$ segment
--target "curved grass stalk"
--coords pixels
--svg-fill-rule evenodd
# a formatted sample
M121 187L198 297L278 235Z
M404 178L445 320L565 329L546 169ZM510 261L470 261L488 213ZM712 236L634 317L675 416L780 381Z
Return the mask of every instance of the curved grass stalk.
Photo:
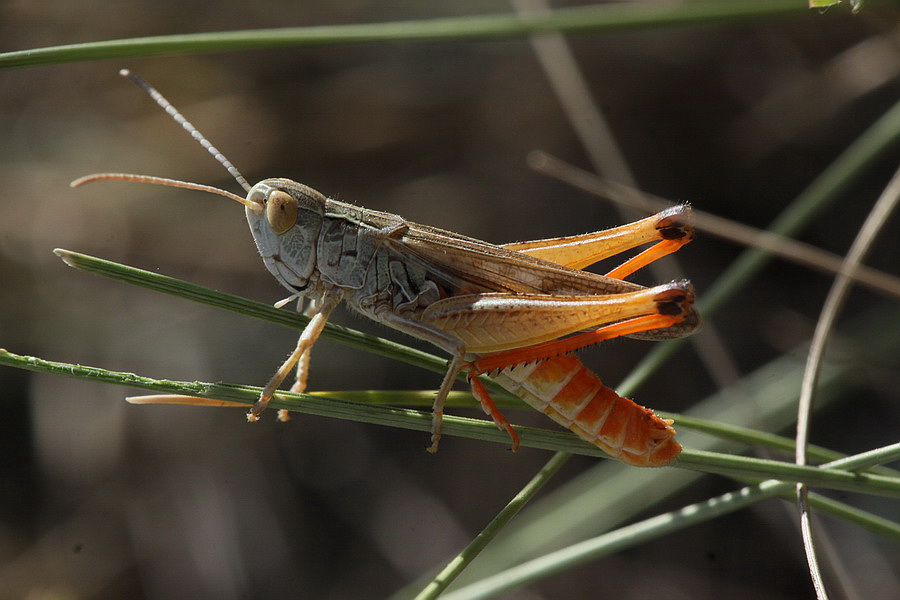
M837 276L823 306L810 347L802 384L802 389L798 406L798 418L795 461L798 465L808 464L808 448L814 399L825 354L836 321L852 288L852 282L845 276ZM874 206L849 250L844 263L852 269L860 264L877 236L900 200L900 171L897 171ZM828 596L817 555L810 512L809 490L803 483L797 486L797 498L801 521L801 530L809 568L816 594L820 600L827 600Z

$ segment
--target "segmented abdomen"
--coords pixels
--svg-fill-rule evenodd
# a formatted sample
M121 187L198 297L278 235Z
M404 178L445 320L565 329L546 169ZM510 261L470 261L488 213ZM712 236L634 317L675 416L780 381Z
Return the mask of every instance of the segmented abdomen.
M651 411L618 394L607 386L574 355L560 355L535 363L507 368L493 377L499 384L554 420L621 461L634 466L653 467L666 465L681 452L681 445L673 439L676 433L671 420L663 420Z

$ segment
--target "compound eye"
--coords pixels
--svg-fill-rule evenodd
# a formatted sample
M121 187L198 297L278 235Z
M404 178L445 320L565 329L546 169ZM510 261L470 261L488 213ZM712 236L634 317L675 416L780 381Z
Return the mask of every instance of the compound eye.
M266 203L266 218L271 229L277 234L282 234L288 231L296 223L298 214L298 204L296 199L288 193L279 190L275 190L269 193Z

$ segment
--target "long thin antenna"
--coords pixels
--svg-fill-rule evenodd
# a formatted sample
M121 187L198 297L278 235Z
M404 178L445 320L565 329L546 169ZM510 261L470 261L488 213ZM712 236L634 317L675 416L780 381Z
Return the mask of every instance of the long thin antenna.
M166 99L158 91L128 69L121 69L118 74L129 79L137 85L146 93L178 123L220 163L224 166L236 181L249 193L251 187L247 181L233 164L201 134L197 128L193 125Z
M81 177L71 182L69 186L73 188L98 181L120 181L144 183L201 191L216 194L236 201L255 212L262 211L261 204L221 189L206 185L166 178L145 175L118 173L99 173Z

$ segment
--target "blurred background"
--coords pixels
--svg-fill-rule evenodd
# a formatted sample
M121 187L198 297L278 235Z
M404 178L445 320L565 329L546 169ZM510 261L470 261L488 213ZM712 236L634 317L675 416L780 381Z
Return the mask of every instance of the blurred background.
M15 352L162 378L263 384L295 343L295 332L75 271L51 254L55 246L88 253L270 303L286 295L260 263L240 207L218 196L111 182L71 191L69 181L92 172L123 171L185 179L240 191L219 165L117 70L127 66L158 87L252 181L287 176L343 200L497 243L579 233L623 222L614 205L528 169L528 154L539 149L591 171L593 167L528 40L383 43L218 53L70 64L2 72L0 83L0 346ZM270 413L259 425L246 425L242 410L128 406L122 399L136 391L0 367L3 418L0 429L0 598L384 598L441 565L469 541L549 458L549 453L447 437L436 457L424 452L428 435L307 416L281 426ZM567 37L571 52L640 189L762 228L898 99L900 58L896 5L873 3L856 16L844 8L728 24L584 34ZM607 558L507 596L511 598L645 598L665 587L666 598L813 598L792 505L772 499L709 524ZM86 41L192 32L415 19L512 11L506 2L147 2L117 2L9 1L0 8L0 49L7 51ZM640 404L678 412L809 338L831 279L778 260L706 326L727 352L718 372L710 375L695 349L686 347L634 396ZM850 453L895 441L900 417L897 371L872 365L879 377L815 419L813 441ZM314 352L310 389L434 389L440 377L324 341ZM860 598L896 598L897 546L852 527L827 521ZM802 240L843 254L897 164L896 147L805 232ZM676 257L700 295L741 251L736 246L702 235ZM583 353L586 363L614 387L653 345L628 339ZM724 478L707 477L653 509L675 508L736 487ZM866 264L896 274L899 236L885 233ZM853 294L844 322L891 300L863 289ZM342 311L334 321L415 345L412 341ZM556 487L592 468L597 461L576 457L550 485ZM515 409L507 415L513 423L552 427L540 414ZM865 497L858 504L887 515L896 505Z

